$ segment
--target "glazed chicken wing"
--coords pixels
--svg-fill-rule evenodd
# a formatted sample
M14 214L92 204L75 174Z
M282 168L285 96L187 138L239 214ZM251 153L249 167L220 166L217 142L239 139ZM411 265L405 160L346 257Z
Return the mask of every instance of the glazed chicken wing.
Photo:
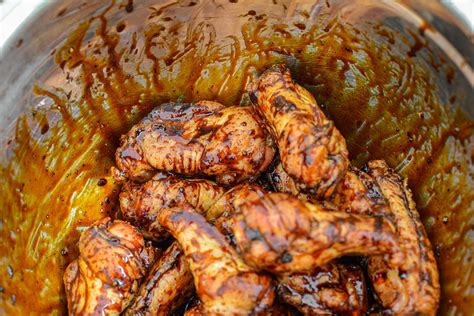
M210 181L195 179L182 179L175 176L164 177L160 174L144 184L137 184L130 182L125 183L119 197L121 209L125 219L140 228L145 237L156 241L160 241L169 237L167 233L161 226L157 220L158 214L163 208L171 207L187 203L201 213L205 213L225 192L224 188Z
M278 295L281 301L293 306L299 311L305 315L365 315L368 307L367 292L363 272L359 266L355 265L348 265L336 262L332 262L325 265L318 267L310 273L288 273L280 275L278 279L279 283L277 289Z
M407 186L407 182L391 170L383 160L368 162L369 174L375 178L383 193L389 203L392 214L388 214L394 219L397 229L398 240L400 247L406 258L401 265L385 260L381 257L377 256L369 258L369 273L376 292L383 305L391 313L403 315L414 314L435 315L439 301L440 292L438 271L430 243L414 203L411 192Z
M204 175L214 177L218 183L229 185L248 179L254 178L268 166L273 158L274 152L271 139L268 135L253 107L242 107L236 106L226 107L214 102L202 101L195 104L164 104L156 108L145 118L121 138L121 144L116 153L116 161L120 172L114 172L120 176L137 181L145 181L151 178L154 170L168 171L193 176Z
M174 242L165 252L159 260L154 263L127 311L124 315L168 315L172 314L193 295L194 291L193 277L184 255L177 242Z
M105 218L98 221L82 234L79 241L79 258L73 261L67 268L63 277L70 315L118 315L127 307L137 290L141 279L145 276L147 270L153 258L153 249L145 245L143 237L134 227L123 221L113 221L109 218Z
M266 121L269 131L277 143L284 170L295 179L300 189L310 192L320 198L328 197L333 191L338 182L342 179L349 165L348 153L345 140L332 121L327 118L317 104L313 96L306 90L292 81L289 70L284 65L275 65L264 72L257 81L252 84L249 88L250 97L257 110Z
M265 274L259 275L243 262L238 253L226 242L225 237L202 216L185 205L184 207L163 210L159 216L159 221L179 242L184 252L193 275L197 293L204 306L206 314L224 315L240 314L245 315L262 311L273 304L274 292L271 278Z
M381 217L374 217L350 214L343 212L327 212L318 205L305 203L293 196L282 193L270 193L255 201L243 203L240 207L235 219L234 235L238 246L246 262L256 268L276 273L309 271L330 261L341 256L353 254L373 255L378 254L393 254L393 261L398 262L403 259L400 253L394 230L390 222Z
M316 202L322 204L328 211L344 211L355 214L374 215L385 215L390 213L388 203L374 179L366 173L356 167L350 166L343 178L337 185L332 195L324 200ZM301 192L292 177L285 172L281 163L277 163L267 172L266 176L275 191L294 195L303 201L317 201L316 197Z

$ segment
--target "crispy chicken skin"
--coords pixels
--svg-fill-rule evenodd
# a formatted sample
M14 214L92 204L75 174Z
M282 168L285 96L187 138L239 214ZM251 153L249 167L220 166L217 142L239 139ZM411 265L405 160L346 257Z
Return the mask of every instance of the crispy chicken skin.
M235 218L234 236L237 244L246 262L255 268L261 270L266 270L274 273L291 272L307 272L332 260L341 256L353 254L373 255L378 254L393 254L393 262L399 262L404 259L400 253L393 226L384 218L350 214L343 212L327 212L320 205L305 203L293 196L282 193L270 193L255 201L242 203Z
M177 242L174 242L165 252L159 260L154 263L127 311L124 315L168 315L172 314L193 295L194 291L193 277L184 255Z
M345 140L332 121L327 118L317 104L313 96L304 88L293 82L289 71L284 65L275 65L264 72L257 81L250 85L248 90L251 99L260 115L265 118L269 130L277 144L284 170L295 179L300 188L312 193L321 198L328 197L333 191L338 182L342 179L349 165L348 153Z
M134 225L140 228L145 237L157 241L162 241L170 236L161 226L157 220L158 213L164 208L171 207L187 203L201 213L205 213L225 192L224 188L210 181L197 179L182 179L175 176L166 176L159 174L145 184L137 184L130 182L126 182L123 187L119 197L122 212L125 219Z
M274 154L271 137L267 133L253 107L242 107L238 106L224 107L217 102L201 101L195 104L164 104L156 108L146 117L121 138L121 145L116 152L116 161L119 171L115 171L116 177L124 177L136 181L145 181L151 178L154 169L192 176L204 175L214 177L218 183L228 185L257 177L270 164Z
M391 313L401 315L414 314L435 315L439 301L440 292L438 271L430 243L415 206L411 192L407 186L407 181L403 179L387 166L385 162L381 160L368 162L369 174L375 179L389 203L392 214L388 214L394 219L397 229L397 233L401 251L405 256L403 263L399 266L378 256L369 258L369 273L376 292L383 306Z
M207 222L204 217L185 205L184 207L163 210L159 216L159 221L176 239L180 244L184 252L193 275L197 293L204 306L205 313L210 315L235 314L245 315L260 312L272 305L274 297L274 290L271 278L265 274L260 275L256 273L247 265L243 261L238 254L227 242L225 238L217 229Z
M145 241L137 229L125 222L117 220L113 221L109 218L105 218L98 221L82 234L79 241L79 258L73 261L67 268L63 277L68 305L69 315L119 315L128 305L138 289L140 280L144 277L149 266L154 257L153 249L145 245Z
M318 267L309 273L288 273L280 275L278 279L279 283L277 288L277 292L280 300L295 307L299 311L305 315L364 315L368 308L368 300L363 271L358 265L350 265L334 262L329 263Z

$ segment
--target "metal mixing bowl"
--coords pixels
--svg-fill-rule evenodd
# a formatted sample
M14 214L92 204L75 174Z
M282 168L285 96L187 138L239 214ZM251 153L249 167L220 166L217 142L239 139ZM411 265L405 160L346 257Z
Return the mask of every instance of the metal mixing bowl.
M283 62L289 65L296 80L310 90L347 139L352 161L358 166L371 158L382 158L407 177L437 256L442 286L441 314L473 314L474 185L473 172L474 143L473 42L465 25L438 1L392 1L362 0L354 1L230 0L128 1L122 2L65 0L48 3L23 25L4 50L0 65L0 144L4 149L0 155L0 314L62 314L66 312L61 276L64 268L77 254L77 241L81 230L98 218L115 213L118 187L109 174L118 137L154 107L165 101L211 99L227 104L244 104L249 101L243 93L245 84L270 64ZM100 178L107 179L107 185L97 185Z

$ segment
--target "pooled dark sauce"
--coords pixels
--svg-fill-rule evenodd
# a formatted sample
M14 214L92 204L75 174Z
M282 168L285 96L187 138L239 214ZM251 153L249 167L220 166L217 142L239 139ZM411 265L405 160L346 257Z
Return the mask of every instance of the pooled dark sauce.
M0 313L19 314L35 312L65 314L66 306L61 278L66 265L77 256L77 242L81 231L97 219L115 215L118 187L109 174L119 136L159 104L172 101L189 102L208 99L231 105L248 103L248 97L243 94L245 86L269 65L282 62L289 65L296 81L310 90L346 138L353 162L359 167L369 159L383 158L409 181L437 256L443 285L441 311L473 312L469 300L469 278L472 274L473 216L474 185L472 161L474 154L474 123L449 103L448 97L437 94L437 83L457 81L452 65L424 56L437 53L424 36L428 26L406 38L375 22L373 14L357 15L357 28L350 17L340 17L336 4L286 6L283 0L271 5L242 1L178 1L164 5L148 2L120 1L112 4L95 17L84 21L55 52L56 71L54 80L39 82L33 91L42 105L18 118L14 137L6 149L6 161L0 169L0 177L3 181L0 197ZM436 69L439 76L428 75L424 68L425 63ZM105 179L104 186L97 185L97 179ZM12 279L8 274L8 265L14 272ZM450 220L443 224L444 215Z

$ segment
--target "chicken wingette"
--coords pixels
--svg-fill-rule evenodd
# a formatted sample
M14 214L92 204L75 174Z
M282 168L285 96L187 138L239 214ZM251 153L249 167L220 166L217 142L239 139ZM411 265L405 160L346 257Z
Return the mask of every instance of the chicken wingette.
M295 307L299 311L305 315L365 315L368 308L368 300L363 271L359 266L334 262L329 263L318 267L309 273L289 273L281 274L278 278L279 283L277 287L277 292L280 300Z
M383 160L368 162L368 173L375 179L389 203L391 214L387 214L393 219L397 229L397 236L401 251L405 256L405 260L400 265L378 256L370 257L368 263L369 274L376 292L382 304L389 313L400 315L435 315L439 301L440 291L438 271L430 242L427 236L406 181L389 168Z
M210 181L197 179L182 179L175 176L167 176L160 174L154 176L151 180L143 184L138 184L130 182L125 183L120 194L119 199L122 213L125 219L134 225L140 228L145 237L157 241L161 241L169 237L167 233L161 226L157 220L158 214L163 208L171 207L187 203L201 213L206 213L225 192L224 188Z
M135 297L124 315L171 315L194 294L194 290L193 277L184 255L177 242L174 242L152 266Z
M325 198L332 194L336 185L343 177L349 165L348 153L345 140L332 121L327 118L317 104L313 96L304 88L293 82L289 71L284 65L275 65L264 72L257 81L251 84L248 89L251 100L257 110L267 123L267 127L274 140L277 144L283 167L290 176L294 178L299 188L314 194L319 198Z
M137 290L141 280L145 275L149 266L154 258L153 248L147 246L141 234L131 225L122 221L113 221L109 218L105 218L98 221L82 233L79 242L79 258L70 263L65 272L63 277L68 305L69 315L120 315L129 304Z
M269 271L274 273L310 271L334 259L345 255L358 254L366 255L385 254L398 264L404 258L400 253L393 226L385 218L351 214L344 212L327 212L320 205L305 203L293 196L282 193L271 193L265 195L257 200L243 203L239 208L235 220L234 234L235 240L246 262L256 269Z
M171 172L191 176L204 176L213 177L218 183L228 185L257 177L270 164L274 154L271 138L266 131L260 119L252 107L245 107L235 106L225 107L215 102L201 101L195 104L164 104L156 108L146 117L121 138L121 146L117 149L115 157L118 169L114 171L116 178L128 178L135 181L145 181L150 179L156 170Z
M246 315L263 311L272 305L274 297L274 290L271 278L264 274L257 274L242 260L237 252L229 245L224 236L203 217L188 206L179 207L163 210L159 216L159 221L176 239L182 247L194 278L196 291L204 306L205 313L210 315L237 314Z

